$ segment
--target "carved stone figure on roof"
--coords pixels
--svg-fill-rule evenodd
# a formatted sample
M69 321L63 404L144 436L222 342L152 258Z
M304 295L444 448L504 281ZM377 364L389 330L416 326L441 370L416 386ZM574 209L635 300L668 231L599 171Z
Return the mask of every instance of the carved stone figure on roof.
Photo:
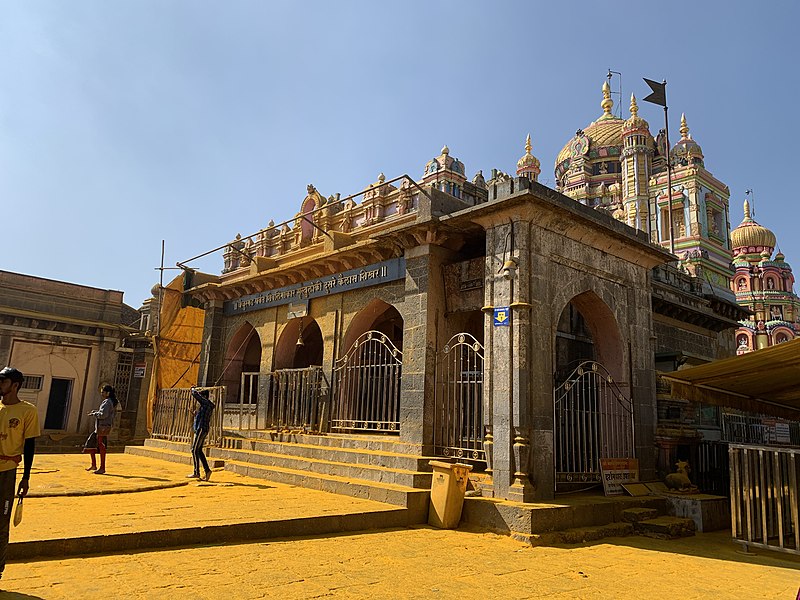
M404 178L399 188L399 194L397 208L399 214L405 214L411 210L413 206L413 197L411 189L411 183L408 178Z

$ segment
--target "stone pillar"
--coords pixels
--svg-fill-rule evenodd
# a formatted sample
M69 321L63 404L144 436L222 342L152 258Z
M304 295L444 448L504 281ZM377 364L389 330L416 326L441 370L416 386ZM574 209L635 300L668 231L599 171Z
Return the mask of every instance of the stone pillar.
M206 302L204 309L204 325L198 375L198 386L212 386L220 375L223 367L224 357L224 337L223 324L224 318L222 301L215 300Z
M452 252L441 247L425 244L407 250L405 254L406 263L405 296L402 312L404 320L402 376L401 381L400 435L401 441L420 445L422 454L431 454L433 447L433 428L435 404L435 376L438 336L439 315L444 302L444 284L441 275L441 264L452 256Z
M520 273L530 285L529 300L531 306L529 314L530 322L529 343L530 403L531 449L530 470L535 500L552 500L555 491L554 460L553 380L554 364L553 339L557 325L558 316L552 316L551 303L554 291L553 274L549 258L534 249L533 240L529 240L529 248L527 255L530 261L526 269L527 273Z
M630 361L630 395L634 408L634 429L635 455L639 461L640 477L642 481L652 480L656 478L656 460L657 452L655 439L657 419L657 409L655 363L656 340L650 307L652 300L650 278L650 272L640 273L635 285L629 287L630 307L628 311L631 321L628 329Z
M487 230L487 266L486 271L487 309L507 308L509 313L509 326L495 326L493 310L487 346L490 366L487 371L492 402L491 440L493 487L495 497L528 503L534 499L534 489L530 480L531 446L531 389L529 376L531 367L530 331L531 327L529 294L530 290L529 224L518 222L495 225Z

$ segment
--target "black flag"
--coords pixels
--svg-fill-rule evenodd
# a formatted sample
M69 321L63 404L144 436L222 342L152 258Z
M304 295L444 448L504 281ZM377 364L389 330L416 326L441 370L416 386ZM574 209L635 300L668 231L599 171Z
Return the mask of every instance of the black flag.
M661 83L645 78L642 79L647 83L653 92L642 100L665 107L667 106L666 99L666 82Z

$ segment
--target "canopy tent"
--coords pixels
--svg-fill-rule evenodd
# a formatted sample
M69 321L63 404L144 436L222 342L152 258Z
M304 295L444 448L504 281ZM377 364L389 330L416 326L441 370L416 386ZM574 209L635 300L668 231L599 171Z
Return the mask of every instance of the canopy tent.
M673 397L738 409L751 412L767 414L793 420L800 420L800 338L791 341L745 354L667 373L662 373L661 377L671 383Z

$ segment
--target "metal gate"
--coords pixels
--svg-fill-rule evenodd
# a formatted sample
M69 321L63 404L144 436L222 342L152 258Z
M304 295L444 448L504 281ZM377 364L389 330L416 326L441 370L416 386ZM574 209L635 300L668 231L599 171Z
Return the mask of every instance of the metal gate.
M378 432L399 432L399 407L402 353L382 332L368 331L358 338L344 356L336 361L333 373L333 408L330 429L337 431Z
M253 430L262 427L263 417L260 419L258 398L259 378L260 374L256 372L242 372L238 397L238 402L229 402L224 405L224 411L225 415L224 424L226 428L242 430Z
M579 364L564 381L554 389L554 455L556 483L600 483L599 458L625 458L634 457L633 403L622 394L605 367L595 361L586 361Z
M321 366L312 366L307 368L278 370L270 374L268 398L265 417L266 426L281 429L299 429L317 432L323 429L325 400L327 393L327 382Z
M437 371L437 396L434 425L434 447L436 455L486 461L483 447L484 427L483 411L483 380L484 346L468 333L460 333L453 336L443 348Z

